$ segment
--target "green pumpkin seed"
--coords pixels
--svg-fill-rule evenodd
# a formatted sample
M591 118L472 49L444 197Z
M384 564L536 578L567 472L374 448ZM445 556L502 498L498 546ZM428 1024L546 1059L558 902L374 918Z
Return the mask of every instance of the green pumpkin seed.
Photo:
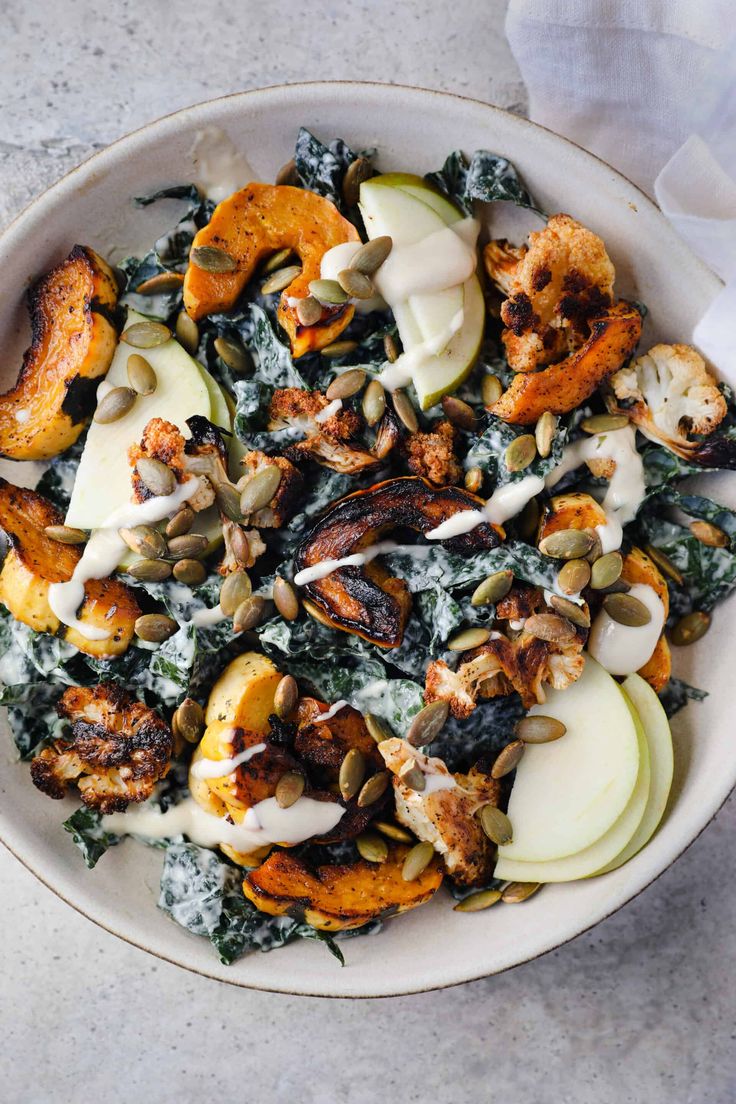
M279 718L284 719L288 718L293 712L297 705L299 697L299 692L296 680L290 675L284 675L275 688L273 705L274 711Z
M702 638L709 629L711 622L710 615L702 611L693 611L679 620L673 628L670 634L670 638L673 644L679 647L693 644Z
M545 411L538 420L535 427L535 438L537 450L541 457L546 458L550 455L555 433L557 428L558 420L551 412Z
M184 281L184 275L177 272L165 271L155 275L144 281L133 290L136 294L147 295L155 295L171 291L178 290L182 285Z
M362 752L357 748L351 748L342 760L339 773L338 782L340 793L343 799L347 801L352 799L360 791L366 772L366 761Z
M219 511L232 521L241 521L243 517L240 505L240 495L237 489L231 484L223 481L216 484L215 488L215 493L216 503Z
M205 554L209 545L208 539L204 534L190 533L173 538L168 543L168 557L175 559L196 559Z
M467 431L473 431L476 426L476 419L475 414L471 406L467 403L455 396L443 396L441 404L445 415L452 425Z
M279 807L283 809L293 806L302 795L305 787L305 777L300 771L292 770L282 775L275 787L274 796Z
M368 276L353 268L347 268L338 273L337 280L345 293L351 298L361 300L367 300L372 298L375 294L375 289L372 282Z
M199 343L199 328L197 324L184 310L177 315L175 329L175 334L178 341L183 348L192 355L196 353Z
M502 846L511 842L513 837L512 825L506 814L499 808L491 804L486 804L479 810L479 819L485 835L498 846Z
M117 421L126 415L131 409L137 397L136 392L130 387L115 387L104 395L97 405L94 415L94 421L100 424L109 424Z
M371 240L359 248L354 255L349 267L368 276L372 276L386 260L393 248L393 241L390 236L382 235Z
M280 168L275 178L275 183L280 186L299 186L299 177L295 162L292 158Z
M205 717L203 707L192 698L186 698L174 713L172 725L185 740L190 743L197 743L203 734L205 727Z
M147 396L155 392L157 385L157 379L155 371L148 361L141 354L132 354L128 357L127 366L127 375L131 387L138 395Z
M525 631L544 641L563 644L572 642L576 636L575 628L567 619L555 614L534 614L526 619L524 626Z
M297 318L300 324L306 327L314 325L320 321L323 311L322 305L312 295L297 300L296 309Z
M586 560L580 559L567 560L558 573L557 580L558 587L567 594L577 594L587 586L591 579L591 566Z
M507 885L502 892L501 899L503 903L520 903L528 899L541 888L541 883L532 883L512 882Z
M570 529L556 531L544 538L539 545L539 550L542 554L551 558L569 560L582 558L590 551L594 543L592 535L584 530Z
M289 265L274 272L261 284L261 292L265 295L273 294L284 291L301 273L301 266L297 265Z
M453 906L453 911L468 912L480 911L489 908L500 900L502 895L500 890L494 889L487 889L471 894Z
M424 746L431 743L439 734L447 721L449 713L449 703L445 701L437 701L428 704L417 713L412 720L405 737L408 743L415 747Z
M176 562L173 566L173 575L176 580L190 586L197 586L204 582L207 574L205 567L200 561L192 559L183 559Z
M564 723L555 718L539 714L535 715L528 715L517 722L514 728L515 735L525 743L540 744L554 741L562 737L567 730Z
M179 626L175 620L163 614L152 613L140 616L135 622L134 631L139 638L147 642L156 643L162 643L178 631Z
M514 576L512 570L504 569L489 576L477 586L471 598L471 605L475 607L497 603L508 594L513 584Z
M447 649L451 651L460 652L466 651L480 646L486 643L490 637L490 629L480 626L475 626L470 628L466 629L452 637L447 643Z
M191 249L189 259L192 264L204 271L212 273L225 273L232 272L238 268L236 259L224 249L215 245L204 245L202 246L195 246Z
M403 828L393 823L380 820L377 820L372 822L374 828L389 839L396 842L409 844L413 842L413 836Z
M631 594L620 593L606 595L603 601L603 608L611 619L620 624L631 627L640 627L649 624L651 620L651 612L643 602Z
M586 529L585 531L590 536L592 543L590 551L585 555L585 559L592 564L598 560L603 555L602 543L598 532L594 529Z
M275 578L273 586L273 600L277 610L285 620L293 620L298 616L299 608L299 601L295 590L291 583L277 575Z
M727 547L729 543L729 537L724 531L714 525L702 520L695 520L691 522L689 527L692 534L699 542L709 547Z
M347 302L348 296L341 286L336 280L328 279L314 279L309 284L309 292L313 296L320 302L329 306L342 304Z
M241 375L249 374L253 371L254 365L250 354L241 342L232 337L226 336L218 336L214 342L214 349L223 364L236 374Z
M375 803L383 796L389 784L390 777L387 771L382 771L375 774L365 782L360 791L357 798L357 803L359 807L366 807Z
M418 792L423 792L426 787L426 777L414 758L408 758L401 766L398 771L398 778L403 784L412 790Z
M344 202L348 208L355 207L358 203L361 183L373 176L373 168L370 161L366 158L358 157L348 167L343 178L342 193Z
M364 715L364 721L369 734L376 743L380 743L385 740L393 738L394 734L385 722L381 718L369 713Z
M360 391L366 382L366 374L363 369L352 368L342 373L332 380L325 393L327 400L331 402L338 399L342 400L350 397Z
M627 415L623 414L599 414L584 419L580 424L581 429L588 434L593 435L615 431L623 428L629 424L629 419Z
M355 351L357 347L357 342L345 339L333 342L325 346L321 350L321 355L329 359L339 359L349 355Z
M372 427L380 421L385 411L386 405L386 397L385 392L381 384L377 379L373 379L368 385L364 393L362 404L363 415L368 425Z
M401 390L392 392L392 400L394 409L399 419L407 430L412 434L417 432L419 428L417 414L413 404L407 393L404 391Z
M498 755L493 764L491 771L492 778L499 779L505 776L515 769L524 754L525 746L524 742L520 739L516 739L505 746Z
M263 618L266 607L266 603L263 597L259 595L252 595L239 606L233 618L233 629L237 633L251 630L260 623Z
M372 832L366 832L356 838L356 847L361 857L366 861L378 864L384 862L388 856L388 846L385 840L378 835Z
M247 517L266 507L276 494L280 485L282 477L281 469L275 464L269 464L256 472L248 481L242 489L239 503L242 516Z
M402 867L402 879L408 882L416 880L430 864L434 856L434 849L431 843L427 841L422 841L410 849L405 858Z
M593 563L591 570L590 584L593 589L604 590L613 585L620 578L623 568L623 558L618 551L613 551L602 556Z
M241 528L236 526L231 529L229 535L229 544L230 550L237 563L244 567L252 566L252 560L248 538L246 534Z
M49 538L56 542L67 545L78 545L86 543L88 539L88 535L84 530L60 524L46 526L44 531Z
M270 274L283 268L293 255L293 249L290 247L286 247L274 252L263 264L260 271L264 275Z
M390 334L386 334L383 339L384 355L389 363L393 363L398 359L399 351L394 337Z
M467 490L477 495L481 490L483 485L483 473L481 469L477 467L472 467L466 473L464 479L464 484Z
M152 495L158 497L166 497L172 495L176 488L176 479L174 473L162 462L156 459L148 457L140 457L136 464L136 471L143 484Z
M136 348L152 348L162 345L171 339L172 334L168 327L159 322L148 321L136 323L127 328L121 335L121 340Z
M163 581L171 576L172 572L172 568L170 564L162 560L149 560L145 559L134 562L126 569L128 574L141 581L154 582L158 582Z
M244 571L230 573L224 580L220 589L219 603L224 614L228 617L232 617L240 605L251 595L252 589L250 578Z
M550 605L560 616L573 625L585 629L589 629L591 624L590 613L587 607L578 604L561 596L555 595L550 596Z
M499 378L492 374L488 374L483 377L481 385L481 395L484 406L489 407L493 406L499 399L503 391L503 387Z
M506 448L504 457L506 468L510 471L521 471L528 467L536 457L537 450L535 438L530 434L524 434L514 439Z
M145 525L139 525L132 528L122 528L118 530L120 536L132 551L147 559L158 559L165 557L167 546L163 535L152 527Z
M684 585L684 577L680 571L667 555L658 548L648 543L645 547L645 551L650 558L660 570L664 574L680 585Z
M166 538L171 538L183 535L190 531L194 522L195 513L189 506L185 505L180 509L168 523L165 529Z

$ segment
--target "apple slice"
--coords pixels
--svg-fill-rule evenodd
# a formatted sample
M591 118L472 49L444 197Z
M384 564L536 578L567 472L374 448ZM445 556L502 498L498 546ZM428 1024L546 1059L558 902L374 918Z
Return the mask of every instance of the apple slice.
M639 741L632 714L614 679L588 655L581 678L564 690L548 690L546 704L533 707L529 714L551 716L563 722L567 730L563 738L547 744L529 745L516 771L507 811L515 833L512 842L499 849L499 859L528 863L560 859L591 846L613 826L628 805L638 779L640 758Z

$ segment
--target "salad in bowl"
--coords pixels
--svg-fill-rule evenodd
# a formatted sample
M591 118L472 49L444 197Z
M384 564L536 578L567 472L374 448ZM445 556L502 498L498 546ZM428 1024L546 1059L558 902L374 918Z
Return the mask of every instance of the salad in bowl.
M378 172L372 151L353 152L341 139L325 145L304 128L276 183L249 182L216 202L193 185L176 185L135 201L179 200L182 215L171 231L115 269L97 252L79 243L29 293L32 340L13 388L0 397L0 454L12 461L48 463L35 489L0 480L0 525L5 547L0 576L0 694L22 760L41 796L77 804L58 819L92 868L128 837L163 851L159 907L193 933L210 939L223 961L304 938L321 940L340 959L343 938L368 933L439 895L462 914L524 902L546 884L606 875L645 848L664 816L674 771L668 716L703 692L671 677L671 648L697 643L736 578L734 512L682 486L686 476L736 466L736 407L696 349L682 343L641 343L646 304L621 299L604 241L570 214L541 212L509 160L492 152L452 153L436 173ZM483 214L498 201L526 207L535 225L525 241L487 240Z

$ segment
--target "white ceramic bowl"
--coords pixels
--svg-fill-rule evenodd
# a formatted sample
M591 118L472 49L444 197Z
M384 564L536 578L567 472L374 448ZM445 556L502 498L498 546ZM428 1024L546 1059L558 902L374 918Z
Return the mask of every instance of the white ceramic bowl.
M342 135L354 148L377 146L380 167L422 172L439 167L450 150L486 147L513 160L544 209L569 212L603 236L619 274L618 289L648 304L650 336L688 341L695 323L718 290L718 281L694 258L643 193L602 162L557 136L491 106L449 95L403 87L346 83L323 83L271 88L227 97L175 113L113 144L76 169L30 205L0 238L2 386L11 384L29 335L21 297L26 284L61 259L75 242L87 243L114 259L143 247L172 222L176 207L167 202L142 211L132 209L129 197L195 176L190 150L197 131L212 126L223 128L248 158L256 174L268 181L290 156L299 125L306 125L324 139ZM699 646L676 654L677 672L711 693L703 705L692 705L676 719L676 779L670 809L662 828L642 853L618 871L586 882L549 887L523 907L500 907L474 916L454 913L444 893L426 907L388 922L379 937L355 939L344 945L348 966L341 970L319 945L300 942L276 953L250 955L230 967L221 965L208 941L189 935L156 908L161 853L129 842L109 852L92 872L60 826L67 809L34 790L27 766L15 763L9 736L3 736L0 764L0 836L13 853L52 890L99 925L141 948L191 970L241 986L330 996L381 996L445 986L501 971L559 946L622 906L668 867L707 824L736 782L736 751L730 719L727 614L720 609L714 629ZM520 228L517 213L501 203L489 213L491 229ZM20 467L4 466L11 479L30 481Z

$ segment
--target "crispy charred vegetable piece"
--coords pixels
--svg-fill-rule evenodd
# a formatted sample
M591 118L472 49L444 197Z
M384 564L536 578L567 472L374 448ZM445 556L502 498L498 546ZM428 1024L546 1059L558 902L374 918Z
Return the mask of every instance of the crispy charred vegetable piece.
M625 557L621 578L630 585L639 583L649 585L655 592L663 603L665 612L665 622L669 614L669 591L665 580L658 568L646 553L638 547L633 547ZM637 672L658 693L665 687L671 676L671 655L669 645L663 630L651 659Z
M288 186L252 183L217 205L210 222L194 237L191 256L184 283L184 301L187 312L196 320L212 313L230 309L254 274L259 263L277 250L290 246L299 259L301 271L283 292L278 309L278 320L289 336L293 355L297 357L330 344L348 325L355 313L352 305L324 308L318 323L305 327L299 323L292 300L309 296L309 282L320 277L320 262L325 252L341 243L360 240L356 228L342 217L330 201L312 192ZM196 250L206 246L224 250L234 261L233 270L224 272L207 271L196 264Z
M0 576L0 600L15 618L38 632L58 633L62 626L49 605L48 593L51 583L68 581L81 557L81 549L51 540L44 531L46 526L63 524L63 518L53 505L37 493L0 480L0 532L4 533L8 545ZM135 620L141 613L132 591L119 581L111 579L88 580L85 586L85 600L77 616L82 622L105 630L111 635L105 640L89 640L73 628L63 627L64 638L85 653L94 656L116 656L125 652L133 636Z
M388 480L339 500L319 520L297 549L294 563L297 572L326 560L339 559L368 548L397 527L407 527L424 534L462 510L479 508L483 501L459 488L434 488L425 479L408 477ZM305 584L304 592L322 620L335 628L358 635L382 647L391 648L401 644L411 602L409 591L403 580L394 577L375 559L366 565L339 568L324 578ZM499 532L490 525L481 524L469 533L441 542L451 550L468 555L500 545Z
M118 292L114 276L105 262L90 248L76 245L67 258L38 282L28 295L33 344L26 350L16 385L0 397L0 454L18 460L41 460L56 456L76 442L94 405L97 382L108 371L117 341L116 329L111 319L117 302Z
M287 447L284 451L292 460L311 458L321 465L344 474L354 474L377 465L380 456L351 443L361 428L360 418L353 410L343 408L324 420L320 420L322 413L330 405L324 394L318 391L309 392L298 388L276 389L270 403L268 429L272 431L288 428L302 431L305 439Z
M50 797L61 800L65 795L67 786L76 783L85 804L103 814L125 810L129 803L145 801L151 796L154 786L167 772L173 744L171 731L158 714L135 699L116 684L101 684L94 688L68 687L57 704L58 714L71 723L72 735L70 740L57 740L34 758L31 764L31 776L35 785Z
M289 460L282 456L269 456L259 451L249 451L241 460L244 475L252 476L270 466L277 466L281 473L281 479L276 493L266 506L251 514L246 520L248 524L261 528L283 528L299 506L304 482L302 474Z
M405 881L402 876L403 863L409 848L391 844L387 860L378 864L361 860L353 864L311 867L293 855L282 851L273 854L257 869L249 873L243 884L244 895L260 910L271 915L286 915L303 920L319 930L346 930L359 927L371 920L404 912L427 902L440 887L443 875L438 857L413 881Z
M588 494L581 492L570 492L552 497L545 507L540 520L538 543L553 533L570 529L585 530L605 525L607 521L606 515L599 503ZM600 472L605 477L610 478L611 472Z
M187 440L174 424L158 417L152 418L145 427L140 443L132 445L128 451L128 459L132 469L133 501L142 502L153 497L151 492L139 477L135 466L141 457L156 459L171 468L180 484L195 476L204 475L200 490L187 502L194 511L203 511L215 502L214 485L223 481L228 482L226 454L220 433L208 420L200 416L193 416L187 423L193 435Z
M429 433L418 432L409 435L404 442L408 465L413 474L424 477L437 486L445 486L459 484L463 477L463 469L454 451L455 442L457 434L451 423L445 419L435 424Z
M459 884L469 886L484 884L491 878L495 861L495 851L474 813L484 804L498 805L501 784L474 766L467 774L451 774L442 760L425 756L403 740L393 738L383 742L378 746L388 768L392 771L397 820L411 830L419 839L428 841L443 858L447 873ZM414 761L425 777L439 779L444 788L426 792L411 789L399 776L400 769L409 761Z
M337 782L340 767L347 752L354 748L360 751L368 762L376 769L382 769L383 762L375 742L368 732L362 714L351 706L345 706L325 722L319 719L328 709L328 705L313 698L302 697L298 705L297 730L294 742L294 752L309 769L323 774L327 782Z

